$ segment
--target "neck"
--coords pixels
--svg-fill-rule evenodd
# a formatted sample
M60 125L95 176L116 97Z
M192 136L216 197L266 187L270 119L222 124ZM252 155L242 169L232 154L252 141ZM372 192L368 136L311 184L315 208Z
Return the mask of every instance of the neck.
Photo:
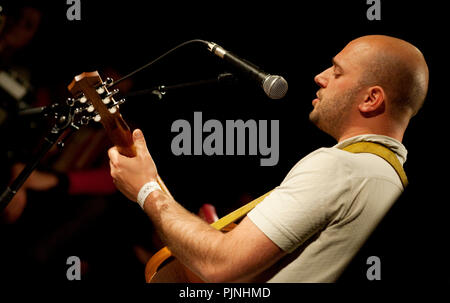
M387 136L395 139L399 141L400 142L402 142L404 131L398 130L397 131L382 129L378 129L363 127L354 127L350 129L349 129L342 133L339 137L335 138L339 142L343 141L349 138L360 135L369 134L374 134Z

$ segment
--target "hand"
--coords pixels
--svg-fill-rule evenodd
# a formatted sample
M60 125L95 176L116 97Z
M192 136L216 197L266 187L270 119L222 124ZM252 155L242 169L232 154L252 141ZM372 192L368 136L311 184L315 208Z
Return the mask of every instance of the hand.
M6 223L10 224L15 222L19 219L25 208L27 203L27 194L25 188L21 187L17 192L9 203L7 207L1 212L0 213L0 222L2 223Z
M48 190L58 185L59 181L58 176L54 174L47 172L37 171L39 170L34 170L29 176L21 188L36 190L37 191L43 191ZM21 173L25 166L23 163L16 163L12 166L11 173L12 179L14 179Z
M133 139L136 150L136 156L132 158L121 155L118 151L117 147L113 147L109 149L108 154L110 161L111 175L117 188L129 199L133 201L137 201L137 196L139 191L144 184L151 181L156 181L157 177L157 170L154 162L147 148L144 136L141 130L137 129L133 131Z
M13 223L19 219L25 208L27 204L27 194L26 190L29 189L40 191L48 190L58 185L59 180L57 176L53 174L36 170L31 173L27 179L14 196L2 213L0 213L0 221L7 223ZM11 169L11 180L13 180L21 173L25 166L23 163L15 163Z

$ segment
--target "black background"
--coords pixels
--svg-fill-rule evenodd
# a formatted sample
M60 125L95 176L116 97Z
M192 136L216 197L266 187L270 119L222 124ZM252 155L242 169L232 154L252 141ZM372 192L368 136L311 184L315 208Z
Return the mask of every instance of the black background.
M81 21L68 21L66 17L67 4L63 0L43 5L44 14L42 27L32 42L32 51L23 58L38 76L40 84L52 87L59 91L72 81L74 76L84 71L101 70L110 66L125 75L182 42L197 38L213 41L273 74L283 75L290 85L287 96L281 100L267 99L260 87L242 80L237 85L188 89L167 95L160 101L153 97L129 99L120 109L131 126L143 129L148 145L162 177L176 199L193 212L204 203L213 203L221 216L238 207L244 194L256 197L279 184L292 166L301 158L318 147L334 145L334 141L310 124L308 117L317 88L313 80L314 76L329 66L332 58L352 39L365 34L384 34L402 38L416 45L424 54L430 68L430 84L427 99L421 111L411 122L403 141L408 150L408 160L404 166L411 184L342 277L341 282L368 283L365 276L367 256L378 255L382 262L382 280L374 283L418 283L422 285L449 284L447 245L447 219L449 208L446 194L447 132L446 78L448 67L445 38L448 34L448 22L445 18L444 8L429 1L382 1L381 21L370 21L366 19L367 1L239 1L183 1L81 1ZM174 156L169 148L174 135L169 129L176 119L185 119L193 123L193 111L203 112L203 120L280 120L280 155L278 165L271 167L260 167L259 156ZM177 51L148 69L133 76L133 90L210 78L232 69L199 44L191 44Z

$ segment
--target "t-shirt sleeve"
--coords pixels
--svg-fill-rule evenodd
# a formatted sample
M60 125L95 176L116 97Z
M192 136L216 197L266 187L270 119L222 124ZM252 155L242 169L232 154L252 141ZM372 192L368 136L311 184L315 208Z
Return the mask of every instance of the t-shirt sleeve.
M349 192L350 183L347 177L349 173L345 164L328 149L319 149L301 160L289 173L283 182L267 197L250 212L248 216L256 226L278 246L284 251L291 252L313 235L325 227L343 208L345 197Z

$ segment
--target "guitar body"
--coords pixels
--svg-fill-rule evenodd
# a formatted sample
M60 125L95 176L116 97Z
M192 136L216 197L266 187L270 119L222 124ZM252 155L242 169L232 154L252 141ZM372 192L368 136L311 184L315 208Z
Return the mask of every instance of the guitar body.
M146 265L145 272L145 278L147 283L204 283L204 281L196 275L174 257L171 252L167 247L161 249L150 258ZM222 227L223 218L211 224L213 228L219 229L223 232L229 232L238 225L232 222Z
M184 268L178 260L174 258L170 261L157 272L154 274L150 280L145 280L149 283L190 283L192 282L189 278Z
M149 270L152 266L152 262L148 261L146 268L146 282L149 283L205 283L203 281L183 265L174 257L171 257L165 261L164 265L160 266L156 272L150 271Z
M154 255L150 259L146 264L145 273L146 282L149 283L202 283L203 281L177 260L174 258L170 250L166 247L164 247ZM235 222L244 216L259 203L265 199L272 191L270 191L265 194L216 221L210 225L214 228L223 232L229 232L237 226Z

